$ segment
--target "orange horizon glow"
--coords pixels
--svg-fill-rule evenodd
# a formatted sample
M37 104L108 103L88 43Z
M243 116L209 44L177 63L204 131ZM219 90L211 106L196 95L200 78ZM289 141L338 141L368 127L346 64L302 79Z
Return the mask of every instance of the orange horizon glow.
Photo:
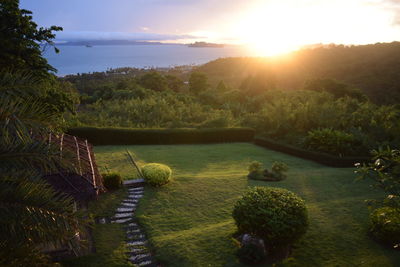
M393 27L393 17L389 10L378 4L379 0L364 1L360 0L337 0L333 1L323 0L289 0L283 1L272 0L268 1L259 1L239 15L230 25L230 34L235 37L238 43L246 45L258 55L263 56L273 56L285 54L299 49L305 46L315 44L336 44L353 45L381 42L388 42L395 41L387 36L395 36L400 37L400 27Z

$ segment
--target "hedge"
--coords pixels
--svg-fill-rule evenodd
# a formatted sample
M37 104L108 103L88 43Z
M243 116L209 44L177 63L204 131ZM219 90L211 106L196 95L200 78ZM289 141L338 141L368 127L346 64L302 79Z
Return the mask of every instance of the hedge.
M87 127L70 128L67 133L87 140L94 145L115 145L158 144L195 144L214 143L237 142L252 142L254 137L254 130L250 128L227 128L193 129L189 128L173 129L144 129L122 128L109 128Z
M354 163L359 163L371 161L369 157L339 157L323 153L318 152L314 152L295 147L285 144L280 143L270 139L258 137L254 139L255 144L273 150L281 152L298 157L316 162L327 166L334 167L354 167Z

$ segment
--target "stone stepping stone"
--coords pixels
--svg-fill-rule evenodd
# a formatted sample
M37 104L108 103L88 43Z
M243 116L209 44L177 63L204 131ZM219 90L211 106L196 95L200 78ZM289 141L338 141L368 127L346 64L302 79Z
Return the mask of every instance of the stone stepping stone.
M155 264L150 260L145 260L147 261L142 261L142 262L135 264L140 267L145 266L150 266L157 267L159 266Z
M146 253L144 254L138 254L130 257L129 260L134 263L136 264L144 261L144 259L149 260L145 258L151 258L151 254L150 253Z
M115 214L114 217L114 218L118 219L123 218L132 217L134 213L132 212L119 212Z
M132 204L136 204L140 201L137 199L126 199L122 201L121 204L127 204L125 203Z
M107 218L104 217L102 218L97 219L97 223L102 224L106 224L108 222Z
M140 234L141 232L142 231L138 228L132 228L134 229L129 229L125 232L128 234Z
M133 220L132 218L125 218L123 219L117 219L110 221L113 223L117 223L121 224L129 222Z
M123 182L123 185L127 187L142 187L144 185L145 181L144 179L134 179L132 180L127 180Z
M130 202L126 203L122 202L120 207L136 207L137 206L136 203L128 203Z
M127 238L128 240L137 241L141 241L139 240L145 241L146 239L145 240L145 235L143 234L127 234Z
M129 187L128 192L132 192L143 191L144 189L144 187L138 187L134 188L130 188Z
M147 241L127 241L127 245L130 246L143 246L147 244Z
M147 248L138 248L132 247L129 249L129 253L140 254L140 253L144 253L148 251Z
M144 191L135 191L131 192L128 192L128 195L143 195L144 193Z
M142 262L135 264L140 267L144 266L148 266L152 265L152 261L150 260L145 260L147 261L142 261Z
M120 207L115 211L124 213L129 212L133 212L135 209L135 207Z
M138 227L138 224L133 222L131 223L129 223L128 226L131 227Z
M143 197L143 193L142 195L128 195L128 197L126 198L131 199L139 199Z

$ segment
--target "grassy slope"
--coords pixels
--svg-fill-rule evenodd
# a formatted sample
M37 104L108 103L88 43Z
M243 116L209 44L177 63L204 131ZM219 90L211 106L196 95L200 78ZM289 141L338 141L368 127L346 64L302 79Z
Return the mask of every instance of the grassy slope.
M309 211L311 225L306 235L295 247L292 259L288 260L287 265L310 266L393 266L400 261L400 256L398 252L386 249L370 240L366 234L368 219L368 211L363 201L364 199L381 197L379 193L371 190L367 181L356 182L353 169L342 169L328 168L318 164L261 148L250 144L241 143L236 144L160 146L136 146L122 147L112 146L96 147L95 151L99 165L107 164L113 169L121 171L126 175L131 175L132 169L123 166L127 164L122 154L126 148L135 153L139 158L148 162L158 162L168 164L174 171L174 180L167 186L157 189L147 188L138 211L140 221L145 227L151 242L154 246L159 260L169 266L236 266L240 265L234 257L235 245L231 237L235 230L235 226L231 216L233 204L248 186L279 186L294 191L306 200ZM287 180L276 183L269 183L257 181L249 181L246 177L248 163L253 160L259 160L269 167L273 161L279 160L287 163L290 167Z

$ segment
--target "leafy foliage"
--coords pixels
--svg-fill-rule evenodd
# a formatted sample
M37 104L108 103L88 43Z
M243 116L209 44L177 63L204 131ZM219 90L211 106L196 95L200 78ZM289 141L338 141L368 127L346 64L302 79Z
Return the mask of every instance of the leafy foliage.
M272 163L271 170L274 177L283 179L285 176L285 174L283 174L289 170L289 168L287 164L286 163L282 162L281 162L276 161Z
M252 161L254 162L251 162L248 168L248 171L251 172L262 172L262 166L263 166L261 162L257 161Z
M375 182L374 186L382 189L387 195L386 201L386 205L391 205L397 208L400 208L400 151L395 149L391 149L388 147L372 151L372 163L366 164L356 164L357 172L362 180L367 178L371 179Z
M171 178L172 171L167 165L156 163L150 163L148 164L147 164L142 167L142 171L144 178L150 185L155 186L161 186L167 184L170 180L170 176Z
M372 235L375 239L388 245L390 245L396 248L400 247L400 211L398 208L388 207L383 207L374 210L371 214L370 217L371 224L370 231Z
M39 265L48 261L38 253L36 246L41 245L65 243L74 248L74 241L77 232L84 222L74 210L74 204L72 198L55 191L42 177L52 172L57 172L60 168L71 169L71 164L68 164L69 155L65 151L61 159L59 148L47 143L43 137L50 132L60 128L60 112L51 105L47 105L42 102L40 92L29 91L23 86L29 86L30 78L22 81L16 81L15 76L10 74L1 76L0 105L0 233L2 237L0 244L1 258L5 265L23 266L27 256L37 259ZM32 87L38 86L33 81Z
M197 94L201 92L206 90L208 86L207 83L207 77L204 73L196 72L192 72L189 79L189 87L190 91Z
M283 247L291 244L300 238L306 232L308 225L307 209L303 200L295 194L285 189L262 187L254 187L246 192L237 202L234 207L233 213L233 217L240 233L247 233L262 238L271 249L278 247Z
M352 134L347 133L339 130L334 130L330 128L324 128L322 129L316 129L309 132L305 139L304 143L306 148L316 151L328 153L337 155L341 156L345 154L351 154L353 148L359 144Z
M56 37L53 31L61 31L62 27L52 26L49 28L37 27L36 23L32 21L32 16L30 11L19 8L19 0L6 0L0 2L0 47L2 48L0 51L0 71L9 70L29 70L40 76L49 76L48 71L56 71L53 67L48 64L46 59L42 55L41 44L50 45L54 45L52 40ZM56 52L59 51L55 48Z
M122 187L122 178L120 174L118 173L105 173L107 174L102 174L102 176L104 180L104 186L109 190L116 190Z

